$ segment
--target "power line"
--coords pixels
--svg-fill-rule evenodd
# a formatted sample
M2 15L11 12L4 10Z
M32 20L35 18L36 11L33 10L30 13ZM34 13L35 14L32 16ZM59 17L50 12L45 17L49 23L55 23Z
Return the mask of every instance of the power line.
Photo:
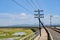
M27 0L25 1L29 3L27 4L31 4L29 5L33 8L32 4Z
M37 7L38 8L36 4L31 0L32 4L36 6L34 7Z
M23 6L14 0L11 0L14 2L18 5L23 8L27 11L28 9Z
M38 0L37 1L35 0L37 7L40 8L39 3L37 3Z

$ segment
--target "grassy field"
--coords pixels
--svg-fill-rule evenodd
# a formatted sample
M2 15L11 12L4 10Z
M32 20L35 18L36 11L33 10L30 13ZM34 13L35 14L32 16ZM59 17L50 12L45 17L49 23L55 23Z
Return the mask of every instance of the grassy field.
M35 32L32 32L37 30L37 28L31 28L33 29L29 28L0 28L0 35L6 34L6 36L0 36L0 39L5 38L9 38L16 37L20 37L21 38L28 35ZM16 32L25 32L27 34L23 36L15 36L11 34L14 34Z

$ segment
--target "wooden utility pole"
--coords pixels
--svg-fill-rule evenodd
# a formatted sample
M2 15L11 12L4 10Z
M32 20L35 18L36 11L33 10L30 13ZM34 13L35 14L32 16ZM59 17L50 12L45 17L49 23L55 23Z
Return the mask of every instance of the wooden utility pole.
M34 14L36 19L37 17L39 21L39 31L41 37L41 22L40 18L44 18L44 15L43 17L44 14L41 14L39 13L44 11L42 10L38 10L40 9L36 10L33 12L38 12L38 14Z

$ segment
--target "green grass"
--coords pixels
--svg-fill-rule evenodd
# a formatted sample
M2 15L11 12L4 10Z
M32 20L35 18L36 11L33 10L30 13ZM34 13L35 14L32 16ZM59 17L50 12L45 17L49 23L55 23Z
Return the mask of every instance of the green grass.
M6 34L6 36L0 36L0 40L2 38L7 38L18 37L16 36L12 36L12 34L14 34L16 32L25 32L26 34L26 36L34 32L30 29L22 28L0 28L0 34ZM22 37L24 37L23 35ZM7 34L8 34L8 35L7 36ZM21 36L20 35L20 37L21 37Z
M38 28L0 28L0 34L6 34L6 36L0 36L0 39L5 38L9 38L20 37L20 39L29 35L29 34L34 33L33 31L34 30L35 31L35 33L38 29ZM25 35L21 36L15 36L11 34L14 34L16 32L25 32L27 34L24 36ZM33 29L33 30L30 30L32 29Z

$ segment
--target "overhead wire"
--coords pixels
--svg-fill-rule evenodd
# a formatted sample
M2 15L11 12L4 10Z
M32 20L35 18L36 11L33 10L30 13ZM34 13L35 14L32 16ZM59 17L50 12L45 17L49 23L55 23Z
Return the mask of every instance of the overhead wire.
M30 3L30 5L33 9L33 5L27 0L26 1L29 5Z
M32 4L31 4L29 0L23 0L23 1L26 6L27 7L29 7L27 8L31 10L31 13L33 8L34 8Z
M14 2L18 5L23 8L27 11L27 9L30 13L30 10L26 8L14 0L11 0Z
M34 8L38 8L37 5L32 1L34 0L31 0L32 4L36 7Z
M38 0L37 1L35 0L35 2L38 8L40 8L39 2L38 4L37 2Z
M35 8L36 8L40 8L36 6L39 5L35 2L37 1L33 2L33 0L29 0L31 1L31 3L27 0L26 1L29 5L30 3L31 8L35 9ZM27 11L31 12L31 10L30 10L25 7L14 0L11 0L14 2L18 5L23 8ZM34 5L36 7L34 8ZM36 3L37 4L35 4L35 3Z

